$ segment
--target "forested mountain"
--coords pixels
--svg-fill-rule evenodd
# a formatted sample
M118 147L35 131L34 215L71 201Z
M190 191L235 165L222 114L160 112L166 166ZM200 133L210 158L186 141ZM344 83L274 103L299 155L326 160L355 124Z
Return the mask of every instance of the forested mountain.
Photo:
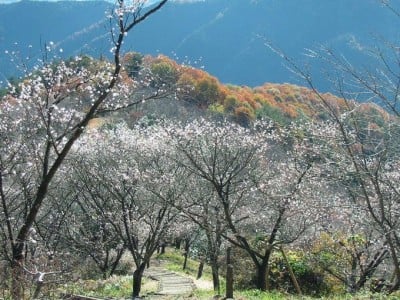
M355 108L355 101L338 97L328 93L319 94L308 88L292 84L287 84L266 83L257 87L241 86L221 83L218 79L205 71L188 66L179 65L176 61L162 55L156 57L146 56L141 56L136 53L128 53L124 58L124 68L128 75L139 81L144 77L145 70L150 70L153 78L152 85L163 85L169 87L174 87L179 91L175 97L167 97L161 100L157 99L154 105L147 102L124 115L124 121L131 124L145 117L161 118L165 117L183 121L200 116L222 117L246 126L258 119L267 119L284 126L296 120L302 122L313 121L320 122L327 121L330 117L324 106L322 99L330 103L335 113L340 114L349 109ZM360 117L365 119L366 124L371 124L373 128L383 126L388 117L388 113L375 104L361 104L359 108Z
M122 58L122 65L123 83L133 89L137 88L139 92L128 96L138 103L134 107L121 110L117 109L115 113L100 114L91 124L96 127L105 123L111 123L126 122L129 126L133 126L137 123L152 121L159 119L169 119L186 122L200 117L215 119L226 119L247 127L255 121L263 119L269 120L280 126L286 126L294 122L304 123L309 121L318 122L324 122L331 118L330 114L324 107L323 101L327 101L332 107L335 114L341 114L350 109L355 109L357 103L352 99L344 99L329 93L323 93L319 94L309 88L293 84L265 83L259 86L253 87L242 85L225 84L204 70L181 64L164 55L152 56L148 55L144 56L136 52L129 52ZM383 108L371 103L359 105L358 110L359 116L372 128L380 128L388 121L389 115ZM76 64L72 64L74 60L68 60L67 65L71 64L76 69L87 67L94 77L97 71L107 68L108 61L95 59L88 56L81 56ZM151 97L155 89L175 90L159 97ZM85 89L82 89L78 94L88 101ZM140 103L143 96L149 97L147 101ZM15 90L19 90L19 84L15 84ZM13 102L12 97L8 96L7 100ZM7 89L2 89L3 95Z
M209 0L185 3L183 1L171 2L165 7L149 22L143 23L130 34L125 43L126 49L154 55L161 53L175 58L179 61L205 67L207 71L218 77L222 82L254 86L269 82L287 82L298 83L298 79L283 66L281 59L264 45L264 37L296 59L301 60L305 59L303 48L315 48L319 45L329 45L342 52L352 61L357 63L370 62L367 56L360 52L372 44L371 40L372 36L395 40L398 36L395 30L398 26L398 19L375 0L352 0L322 1L318 0L254 1ZM82 2L40 2L22 1L17 3L0 5L0 81L15 73L15 66L9 63L10 54L13 50L21 52L21 57L31 56L30 63L34 64L36 58L41 57L41 50L52 41L54 47L64 49L61 55L66 57L83 53L98 57L102 55L109 55L110 44L109 23L106 16L111 7L110 3L98 1ZM320 79L318 83L321 90L329 90L328 84ZM314 69L320 69L321 65L314 65Z

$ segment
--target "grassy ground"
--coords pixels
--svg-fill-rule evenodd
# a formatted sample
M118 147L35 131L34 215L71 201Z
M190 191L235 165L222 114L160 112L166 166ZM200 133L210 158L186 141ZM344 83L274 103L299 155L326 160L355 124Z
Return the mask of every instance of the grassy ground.
M199 262L189 259L187 263L187 268L182 271L183 261L183 256L180 252L169 249L165 254L156 256L153 264L160 265L169 270L192 278L197 288L190 297L184 299L196 300L222 299L225 292L225 281L221 277L221 291L214 293L211 278L211 271L209 267L205 265L201 280L196 280ZM132 288L132 276L113 276L106 280L90 280L80 281L62 288L62 293L72 294L76 294L106 298L121 299L130 299ZM236 300L310 300L316 298L304 297L277 292L262 292L258 290L245 290L243 291L235 291L234 296ZM395 295L387 295L364 293L354 295L338 295L327 297L319 298L325 300L390 300L400 299L400 293ZM143 278L142 293L145 299L151 299L151 295L156 292L158 283L147 278ZM172 300L176 298L170 296L164 299ZM219 297L215 297L216 294L223 295ZM183 299L182 296L175 299Z
M105 280L81 280L73 284L67 285L63 287L60 291L64 294L69 294L89 296L106 298L125 299L130 299L132 292L132 276L113 276ZM147 278L143 278L142 289L141 289L143 294L151 294L157 291L158 286L158 282L151 280Z
M176 251L168 249L166 253L157 257L162 262L164 267L172 271L189 276L194 279L196 284L195 276L196 278L199 263L190 259L188 261L186 270L182 270L183 262L184 259L182 254ZM280 292L262 292L258 290L243 290L241 291L235 291L234 296L236 300L306 300L317 299L311 297L285 294ZM396 300L400 299L400 293L388 296L389 295L365 293L361 293L356 295L345 294L343 295L333 295L328 297L318 298L325 300ZM213 291L211 281L212 279L210 267L205 266L202 278L210 283L204 286L198 285L191 299L202 300L213 299L216 293ZM221 290L219 293L222 299L225 292L225 282L223 278L221 278Z

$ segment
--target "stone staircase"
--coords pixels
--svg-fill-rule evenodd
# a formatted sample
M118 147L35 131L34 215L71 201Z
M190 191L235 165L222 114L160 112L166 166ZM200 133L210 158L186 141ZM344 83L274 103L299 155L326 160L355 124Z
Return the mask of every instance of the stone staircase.
M166 270L161 267L151 267L145 271L144 275L150 278L159 282L159 288L156 294L149 299L157 299L164 298L161 296L180 296L187 295L191 294L195 287L192 279L183 276L173 272ZM174 299L178 299L181 297L177 297Z

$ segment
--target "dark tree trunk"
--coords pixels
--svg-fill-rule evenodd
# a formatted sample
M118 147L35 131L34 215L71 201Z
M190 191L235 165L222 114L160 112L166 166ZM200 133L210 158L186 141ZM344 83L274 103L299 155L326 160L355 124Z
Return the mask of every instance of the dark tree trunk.
M231 260L231 248L228 248L227 251L226 264L227 262L226 277L226 299L233 299L233 268Z
M212 274L213 284L214 291L220 294L220 288L219 271L219 267L218 262L216 257L211 257L211 262L210 260Z
M393 242L392 238L390 234L387 234L387 242L389 246L390 254L393 261L394 271L394 279L389 290L389 292L393 292L399 289L400 287L400 263L398 258L396 249Z
M174 245L175 249L179 250L181 248L181 244L182 240L181 238L175 238L174 243Z
M159 251L158 249L157 253L164 254L165 254L166 243L163 241L159 244Z
M211 266L212 270L213 287L215 292L218 292L216 293L220 294L220 285L219 274L219 270L218 266Z
M23 299L23 287L24 285L23 280L24 282L23 275L23 271L20 265L17 261L14 260L11 265L11 277L12 275L11 282L11 299L17 299L15 300Z
M381 264L386 257L389 252L386 248L376 253L365 269L362 270L360 275L358 281L354 283L351 287L351 292L355 293L361 290L365 285L369 278L371 278L374 273L379 265Z
M200 279L202 277L204 265L204 261L202 259L199 264L197 275L197 279Z
M266 291L267 285L267 269L268 261L263 261L261 264L257 265L256 288L262 291Z
M105 269L100 270L102 271L102 276L103 280L106 280L108 277L108 271L109 270Z
M146 265L146 263L144 262L142 263L141 263L139 267L134 271L133 276L133 286L132 299L139 297L141 288L141 284L143 275Z
M185 270L186 270L187 264L188 254L185 250L184 256L184 260L182 269Z
M395 291L399 290L400 286L400 281L396 278L395 282L390 286L389 291L391 293Z
M16 300L22 299L24 288L23 290L24 284L24 275L22 266L24 265L24 243L20 242L14 244L12 250L13 260L11 263L11 295L12 299L18 299Z
M190 241L185 241L184 252L184 257L183 270L185 270L187 266L187 261L190 248Z

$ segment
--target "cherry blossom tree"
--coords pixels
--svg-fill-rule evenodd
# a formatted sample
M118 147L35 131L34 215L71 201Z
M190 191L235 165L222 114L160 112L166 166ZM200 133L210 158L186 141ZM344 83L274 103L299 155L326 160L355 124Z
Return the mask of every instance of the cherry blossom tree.
M318 91L315 79L316 75L268 43L265 43L285 60L291 70L299 76L313 91L320 101L322 108L328 115L335 133L326 136L325 142L329 145L323 155L330 161L332 180L336 180L342 190L346 191L349 204L364 213L364 221L359 223L365 227L361 232L369 232L374 231L374 236L370 238L371 242L378 241L388 251L391 262L392 276L385 276L384 284L389 291L399 290L400 286L399 244L398 211L398 171L399 155L398 150L399 118L399 80L400 76L398 43L387 40L383 37L375 40L375 46L367 48L361 55L368 55L372 62L369 66L356 67L349 60L334 49L323 46L316 49L307 49L306 54L310 59L322 61L326 67L325 74L331 82L336 94L342 98L341 103L332 101ZM398 16L400 15L391 1L381 0L382 4ZM356 219L357 213L351 217ZM359 279L366 276L361 274ZM333 172L338 176L333 176Z
M312 161L297 149L289 137L289 132L275 130L273 124L260 123L250 130L231 123L218 124L201 120L169 131L173 139L176 155L175 160L189 172L188 178L192 178L194 186L190 189L191 194L185 198L186 203L178 207L206 231L219 235L210 240L219 241L217 245L221 245L221 237L246 251L252 259L257 270L257 288L266 289L266 275L269 258L275 246L295 241L307 227L311 218L304 208L311 203L302 204L301 196L311 201L312 190L304 183L312 165ZM256 236L262 237L264 243L260 253L259 245L252 244ZM216 264L214 278L214 288L218 289L217 269Z
M103 280L114 274L125 251L126 247L121 240L116 238L114 232L107 221L103 216L96 213L85 201L84 197L76 195L72 199L71 207L66 212L65 221L59 232L61 243L61 249L69 251L76 260L85 261L89 258L95 264L102 274ZM75 185L74 190L79 191L76 187L80 185ZM77 269L76 273L80 272Z
M397 168L399 157L398 147L399 121L397 116L389 115L378 107L371 103L367 105L357 103L352 100L370 93L371 101L380 101L392 109L397 115L395 102L388 102L389 91L381 92L378 83L385 89L390 87L390 81L386 83L368 73L364 76L343 61L335 65L349 69L340 69L347 72L344 78L350 75L354 84L352 89L341 84L341 79L338 80L340 94L346 102L346 109L342 113L332 108L332 104L314 89L317 94L334 121L337 132L336 137L328 142L337 153L333 156L335 160L336 172L342 175L340 182L348 193L349 199L357 204L359 208L367 212L368 225L376 230L388 249L393 263L393 276L394 280L390 285L390 291L400 288L400 267L398 257L399 250L397 217L398 193ZM332 57L335 53L328 51L328 55ZM370 89L366 87L368 81Z
M204 120L191 122L185 126L165 129L171 134L174 150L172 159L185 168L188 173L186 177L190 182L190 193L179 208L203 229L207 237L208 253L212 270L214 289L217 293L220 289L218 256L219 257L222 241L222 234L226 229L223 203L219 198L218 192L222 192L223 186L230 185L227 181L232 181L232 189L236 192L242 180L239 176L245 173L250 164L254 149L249 147L241 149L237 144L238 140L246 136L241 127L226 123L220 126ZM235 152L237 156L234 160L232 152ZM232 209L232 213L236 208L234 203ZM231 141L231 147L226 147ZM229 162L237 165L231 166ZM235 199L237 203L241 199Z
M180 182L179 169L166 160L164 139L159 133L139 126L132 130L122 125L110 130L100 130L94 134L89 134L77 144L77 148L74 154L78 159L76 166L76 187L80 193L76 209L89 214L84 226L98 226L104 223L110 235L130 252L136 266L133 276L133 298L139 296L143 273L153 254L167 235L170 224L176 219L177 212L171 204L181 197L185 188ZM102 220L101 224L97 220Z
M338 134L335 139L330 141L332 149L337 151L336 155L328 154L334 163L336 176L332 176L347 193L348 204L353 210L361 212L363 218L360 218L360 213L351 214L352 223L356 222L361 229L360 232L373 232L372 236L366 235L362 238L368 238L368 242L374 246L377 257L380 257L379 253L389 253L392 262L394 282L385 284L390 286L389 290L398 289L397 279L399 266L398 257L399 245L397 241L399 228L397 220L398 210L398 171L397 167L399 159L398 150L398 121L387 119L385 125L376 132L375 130L368 132L360 127L360 122L355 113L351 116L343 118L343 123L350 120L351 128L342 126L346 130L338 130ZM371 271L362 273L358 278L364 283L372 275ZM359 289L360 283L351 285L353 291Z
M21 280L23 273L25 245L39 214L47 200L47 194L55 176L65 160L73 145L80 137L89 123L99 111L129 105L130 90L134 88L134 83L128 84L122 79L120 56L125 37L133 28L166 4L167 0L159 1L152 6L144 8L146 1L127 2L119 0L110 17L112 27L110 32L113 44L112 52L114 61L96 69L95 75L84 67L77 67L80 57L71 62L43 62L19 84L18 89L11 89L9 94L1 103L1 118L0 133L1 137L0 160L0 190L2 214L2 240L11 263L13 272L12 297L17 300L22 298ZM28 180L27 189L19 190L17 177Z
M223 234L227 229L223 221L222 209L214 194L212 192L212 187L202 182L195 176L188 174L186 178L189 193L185 193L183 200L177 203L176 204L177 209L189 220L200 227L206 238L207 243L205 257L211 267L212 273L214 291L220 293L220 280L219 276L220 264L220 259L223 241Z

